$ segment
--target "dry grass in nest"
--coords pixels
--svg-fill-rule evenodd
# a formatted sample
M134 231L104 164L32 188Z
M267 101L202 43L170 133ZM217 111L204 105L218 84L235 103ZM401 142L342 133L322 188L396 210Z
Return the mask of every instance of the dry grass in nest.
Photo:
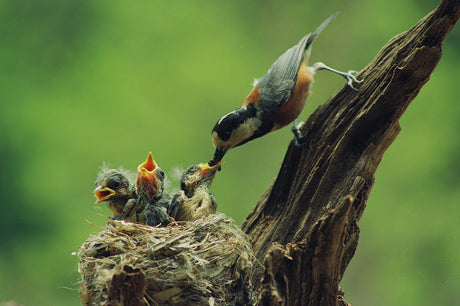
M180 305L184 304L197 305L220 305L249 304L252 299L250 277L254 258L250 244L235 222L222 214L216 214L199 220L157 228L143 225L110 220L102 231L89 237L79 250L79 271L82 275L80 286L80 296L84 305L104 304L108 305L121 304Z

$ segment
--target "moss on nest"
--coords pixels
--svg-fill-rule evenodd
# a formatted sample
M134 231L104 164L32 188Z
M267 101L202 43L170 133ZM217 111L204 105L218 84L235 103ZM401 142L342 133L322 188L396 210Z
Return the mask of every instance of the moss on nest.
M254 263L254 258L250 244L235 222L222 214L217 214L195 221L171 225L167 227L156 227L111 220L102 231L89 237L79 250L79 271L82 275L80 286L80 297L84 305L104 304L159 305L178 305L190 303L194 305L228 305L249 304L251 300L251 270Z

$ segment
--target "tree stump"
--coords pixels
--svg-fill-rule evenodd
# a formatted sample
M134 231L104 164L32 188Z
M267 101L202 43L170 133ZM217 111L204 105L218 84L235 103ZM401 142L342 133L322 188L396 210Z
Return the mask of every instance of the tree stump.
M339 286L345 270L354 254L358 243L359 235L358 223L364 211L367 199L374 182L374 175L384 153L399 133L400 128L398 120L427 81L442 56L441 43L460 17L460 2L456 0L446 0L409 30L391 39L376 56L356 77L364 81L357 92L346 85L312 114L302 128L308 142L300 148L291 143L286 154L278 176L259 201L242 225L242 230L249 235L257 259L264 263L264 267L254 267L254 285L258 293L257 304L270 305L347 305Z

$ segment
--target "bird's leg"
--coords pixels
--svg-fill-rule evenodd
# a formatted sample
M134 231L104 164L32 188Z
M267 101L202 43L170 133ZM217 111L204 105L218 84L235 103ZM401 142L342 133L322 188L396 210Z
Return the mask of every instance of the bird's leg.
M357 72L353 70L349 70L348 72L342 72L332 68L328 66L321 62L318 62L312 65L312 72L314 73L319 70L327 70L342 76L343 77L348 80L348 85L355 90L357 90L358 89L353 86L353 83L360 83L364 81L362 80L358 80L353 74Z
M302 122L298 123L298 118L296 118L293 122L291 128L292 133L293 131L294 137L294 144L298 147L304 144L304 139L305 137L306 136L301 134L300 129L304 124L304 122L300 121Z

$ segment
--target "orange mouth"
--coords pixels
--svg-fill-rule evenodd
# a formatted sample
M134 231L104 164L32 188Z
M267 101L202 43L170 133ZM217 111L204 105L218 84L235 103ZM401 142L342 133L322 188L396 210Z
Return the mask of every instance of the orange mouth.
M96 199L96 204L107 200L117 193L113 190L107 187L102 188L101 185L94 190L94 194L97 200Z
M149 152L148 156L145 162L138 166L138 172L137 183L138 193L139 189L147 191L151 197L156 197L159 191L159 187L161 184L160 180L157 174L158 166L154 160L151 152Z
M144 169L143 169L139 171L139 172L137 180L137 185L139 186L143 184L147 183L146 186L150 185L152 186L156 186L156 182L155 177L152 172L147 171Z
M151 152L149 152L148 156L145 162L138 166L138 171L140 172L143 170L145 170L149 172L153 172L158 166L154 160Z

